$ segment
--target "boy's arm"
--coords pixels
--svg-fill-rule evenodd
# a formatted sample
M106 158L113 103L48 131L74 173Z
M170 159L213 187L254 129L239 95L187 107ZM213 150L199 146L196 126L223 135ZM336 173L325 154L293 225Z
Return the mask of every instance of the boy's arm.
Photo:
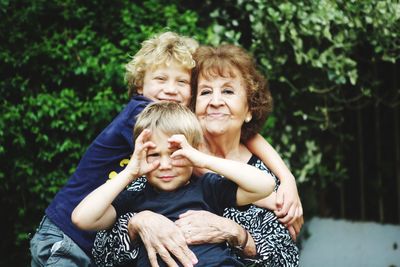
M274 182L273 177L266 172L262 171L255 167L247 164L231 160L216 157L200 152L189 145L186 139L183 135L174 135L167 140L170 142L171 146L175 146L182 149L180 149L174 152L171 156L174 159L178 158L182 156L188 159L194 166L211 170L221 175L237 184L239 187L237 193L237 203L239 206L246 205L263 198L269 195L274 190Z
M106 229L114 223L116 218L116 212L111 203L126 186L136 179L144 174L149 172L158 167L159 162L158 161L148 164L146 160L146 152L149 147L154 147L154 143L148 141L151 134L149 130L145 130L137 137L135 144L135 150L126 168L115 177L98 188L85 197L74 210L71 216L72 222L79 228L85 230L99 230Z
M130 175L125 169L118 174L115 178L110 180L96 189L83 199L74 210L71 216L72 222L79 228L83 230L101 230L106 229L114 223L116 219L116 212L114 208L111 204L112 202L118 195L129 183L132 180Z
M260 158L267 166L280 180L281 184L277 191L276 200L276 205L278 209L275 213L279 217L281 217L280 222L292 224L296 218L302 216L302 205L298 193L295 178L279 155L271 145L258 133L256 136L248 141L246 145L249 150Z

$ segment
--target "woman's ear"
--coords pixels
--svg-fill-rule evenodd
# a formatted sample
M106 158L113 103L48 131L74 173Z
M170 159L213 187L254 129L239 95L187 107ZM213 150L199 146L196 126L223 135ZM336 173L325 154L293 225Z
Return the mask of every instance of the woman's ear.
M245 118L245 122L248 123L251 121L252 117L251 113L249 112L251 111L249 111Z

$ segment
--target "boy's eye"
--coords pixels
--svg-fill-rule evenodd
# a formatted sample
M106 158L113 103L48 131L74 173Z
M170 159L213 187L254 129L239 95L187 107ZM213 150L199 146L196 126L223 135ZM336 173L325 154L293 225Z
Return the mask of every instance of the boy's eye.
M189 82L188 80L179 80L178 83L182 85L186 85L190 83Z
M160 158L160 154L158 153L151 153L153 154L148 154L147 157L147 162L151 163L159 159Z
M157 80L164 81L166 78L162 76L157 76L153 79Z

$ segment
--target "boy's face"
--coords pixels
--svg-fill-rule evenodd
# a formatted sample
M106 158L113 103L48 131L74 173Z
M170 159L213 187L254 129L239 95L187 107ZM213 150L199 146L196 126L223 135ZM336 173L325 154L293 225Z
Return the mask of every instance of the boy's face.
M188 106L191 97L190 78L191 80L190 70L186 69L180 64L174 61L169 66L163 65L151 68L145 72L145 75L143 81L143 88L138 89L138 93L154 101L174 101Z
M157 146L154 148L150 148L147 153L147 162L151 163L156 160L160 161L159 167L153 171L149 172L146 176L149 183L154 187L162 191L173 191L187 184L192 174L193 167L189 166L181 167L173 166L172 163L171 155L177 148L169 148L169 144L167 140L170 137L159 131L152 132L150 140Z

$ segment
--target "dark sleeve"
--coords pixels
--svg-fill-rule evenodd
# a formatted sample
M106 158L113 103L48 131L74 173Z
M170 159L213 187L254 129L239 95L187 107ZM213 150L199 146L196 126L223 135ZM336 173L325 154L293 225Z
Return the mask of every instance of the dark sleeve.
M222 215L225 208L230 207L236 207L237 205L236 196L238 187L237 184L217 174L209 172L205 174L200 178L199 178L202 184L205 199L208 203L214 210L213 212L219 215Z
M134 203L136 196L135 191L129 191L125 190L120 193L112 203L111 205L115 208L117 214L117 218L129 212L132 212L132 204Z

